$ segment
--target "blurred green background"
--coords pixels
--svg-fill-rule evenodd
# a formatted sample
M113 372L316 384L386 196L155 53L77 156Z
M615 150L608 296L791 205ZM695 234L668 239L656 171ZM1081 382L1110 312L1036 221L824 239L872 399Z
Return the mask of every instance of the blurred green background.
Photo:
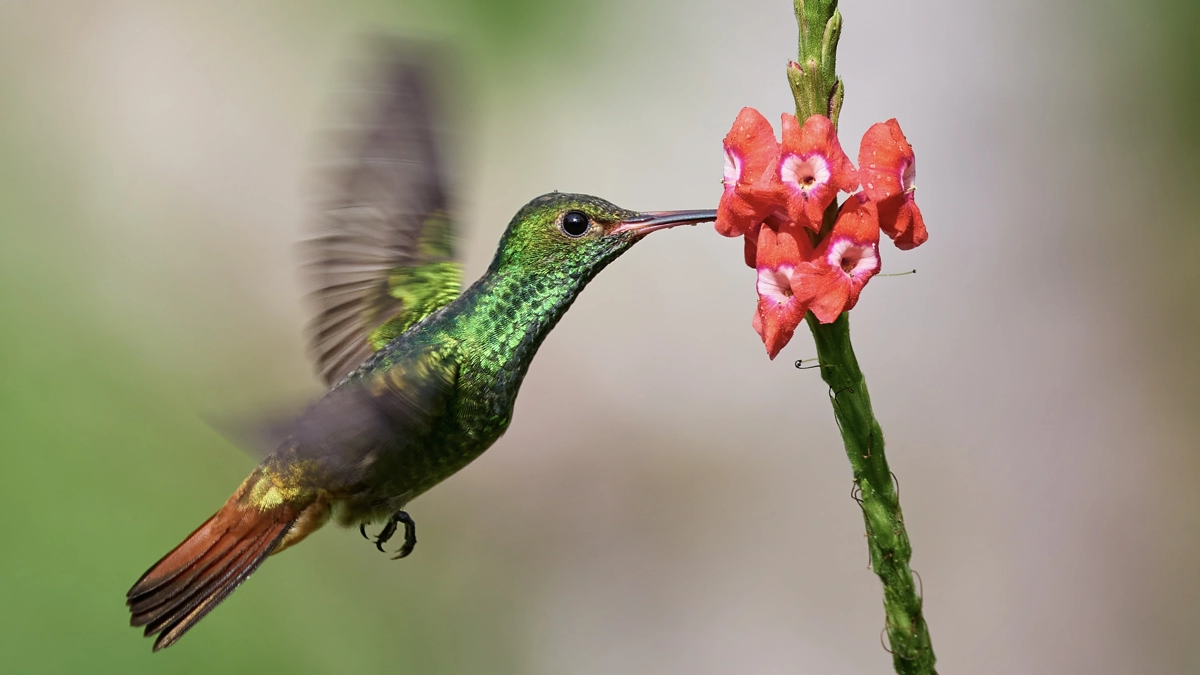
M351 531L330 528L267 565L179 645L157 656L127 623L122 595L141 572L219 506L256 461L212 427L295 404L319 393L300 339L304 318L293 255L305 219L304 184L313 145L355 33L384 29L446 41L456 53L454 166L471 277L482 271L507 220L527 199L552 189L592 192L634 209L710 208L719 196L720 140L743 104L775 117L791 105L783 71L796 35L789 2L326 1L0 2L0 448L0 671L7 673L699 673L888 672L879 595L823 384L789 364L814 352L804 334L770 363L749 326L755 295L739 246L702 227L653 236L600 276L547 341L528 377L510 433L481 459L410 507L423 533L414 557L391 563ZM1194 203L1200 172L1200 13L1195 2L895 2L847 0L839 67L848 87L841 134L848 149L872 122L897 116L920 156L920 199L933 239L912 254L884 250L885 272L919 268L919 275L875 280L854 313L856 343L890 444L942 673L1200 672L1200 489L1199 231Z

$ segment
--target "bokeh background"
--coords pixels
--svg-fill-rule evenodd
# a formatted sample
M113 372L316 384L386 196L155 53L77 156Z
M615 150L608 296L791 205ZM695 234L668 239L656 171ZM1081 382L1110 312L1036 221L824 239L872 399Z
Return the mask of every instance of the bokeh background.
M528 198L554 189L595 193L637 210L714 207L719 193L720 140L744 104L776 118L791 105L783 67L795 48L790 2L466 0L193 1L0 1L0 671L7 673L889 673L879 636L884 619L825 386L790 362L815 354L805 333L770 363L750 326L754 274L741 264L741 246L702 227L654 235L596 280L547 341L529 373L511 430L488 454L410 507L423 532L416 556L392 563L350 531L331 528L267 565L174 649L156 655L127 623L122 594L141 572L219 506L257 460L213 428L299 403L320 392L305 356L294 244L302 235L306 169L356 33L381 29L445 41L455 53L449 119L458 130L453 155L470 277L482 271L507 220ZM1194 203L1200 171L1200 8L1193 2L905 2L847 0L839 66L848 88L841 137L851 150L871 122L899 117L920 158L920 201L933 237L917 252L884 251L885 272L918 268L918 275L874 280L853 316L855 338L899 480L941 673L1200 672L1200 355L1200 236Z

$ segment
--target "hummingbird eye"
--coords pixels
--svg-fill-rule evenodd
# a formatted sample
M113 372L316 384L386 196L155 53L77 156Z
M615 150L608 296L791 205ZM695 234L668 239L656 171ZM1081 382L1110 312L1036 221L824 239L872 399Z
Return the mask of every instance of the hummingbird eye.
M580 211L574 210L568 212L563 216L561 226L562 231L568 236L574 238L580 237L587 233L590 228L590 222L586 214Z

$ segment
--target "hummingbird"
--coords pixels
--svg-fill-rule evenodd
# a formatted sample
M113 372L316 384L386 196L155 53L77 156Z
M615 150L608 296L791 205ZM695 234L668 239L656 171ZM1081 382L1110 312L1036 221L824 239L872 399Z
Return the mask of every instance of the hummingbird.
M437 146L429 67L400 49L392 49L382 60L381 77L365 91L373 119L354 128L360 141L329 173L328 192L316 201L317 236L304 244L310 258L301 268L313 287L313 316L308 332L310 355L329 390L287 427L286 439L249 474L220 509L140 577L126 595L132 625L155 637L154 652L172 645L251 575L267 557L292 547L331 520L366 534L367 523L384 523L373 541L380 552L402 525L405 538L394 558L405 558L416 545L415 523L405 510L412 500L457 472L490 447L509 427L519 388L540 345L589 282L602 270L652 231L715 220L714 210L634 212L594 196L554 192L532 199L511 218L486 273L462 291L462 268L454 256L455 228Z

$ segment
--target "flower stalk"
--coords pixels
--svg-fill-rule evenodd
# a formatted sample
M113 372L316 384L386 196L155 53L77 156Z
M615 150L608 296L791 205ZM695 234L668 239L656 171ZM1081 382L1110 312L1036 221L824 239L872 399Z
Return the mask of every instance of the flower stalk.
M821 324L811 312L805 317L815 339L822 377L828 386L834 413L854 475L855 497L863 512L872 567L883 584L887 637L896 672L905 675L927 675L935 673L935 658L928 629L922 611L922 600L917 592L909 565L912 549L905 527L897 489L886 458L883 432L874 415L865 379L860 369L851 343L848 312L830 324Z
M887 637L896 672L905 675L936 674L934 651L909 563L912 549L905 527L898 491L886 458L883 432L873 413L867 386L851 344L848 311L830 323L821 323L810 310L805 317L815 341L822 378L829 387L833 410L854 475L856 500L862 508L872 567L883 584ZM797 119L803 120L815 114L826 115L836 127L845 89L835 70L836 47L843 23L835 0L793 0L799 28L799 61L789 64L788 77L796 102ZM820 237L831 228L838 209L836 200L827 208Z

